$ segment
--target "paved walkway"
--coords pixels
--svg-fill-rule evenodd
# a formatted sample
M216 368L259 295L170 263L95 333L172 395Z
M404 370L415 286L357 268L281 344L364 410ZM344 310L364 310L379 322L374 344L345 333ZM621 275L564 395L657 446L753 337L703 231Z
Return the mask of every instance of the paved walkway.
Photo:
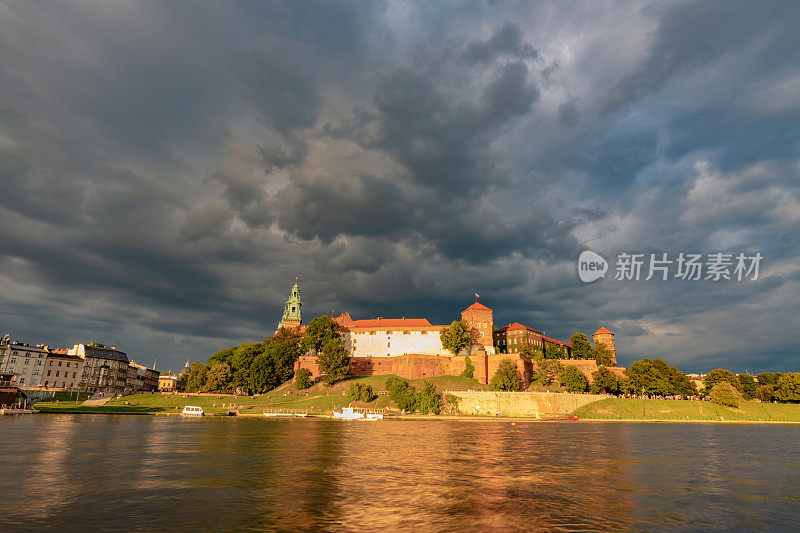
M105 395L101 396L100 393L96 393L88 399L84 401L81 405L86 406L102 406L109 402L114 396L112 393L105 393Z

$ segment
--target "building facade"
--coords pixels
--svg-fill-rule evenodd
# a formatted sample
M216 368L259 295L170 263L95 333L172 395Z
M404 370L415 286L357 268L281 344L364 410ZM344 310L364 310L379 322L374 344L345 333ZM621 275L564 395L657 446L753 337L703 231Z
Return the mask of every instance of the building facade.
M48 353L43 373L41 386L46 388L61 389L75 389L79 388L83 370L84 359L76 355L71 355L65 350L52 350Z
M135 391L139 390L146 391L157 391L159 388L159 381L160 373L141 364L131 361L129 365L126 385L128 390Z
M113 347L108 347L97 344L77 344L68 351L68 355L75 355L83 359L83 366L78 388L90 392L107 392L115 394L119 394L126 391L129 363L127 355Z
M185 390L185 382L180 377L169 374L159 376L158 384L158 392L180 392Z
M493 332L493 340L497 353L510 353L521 352L526 346L530 346L534 353L543 354L544 352L543 334L539 331L517 322L515 322Z
M5 342L0 345L0 372L12 374L12 382L16 387L25 388L40 387L48 353L48 348L43 345L32 346L21 342Z

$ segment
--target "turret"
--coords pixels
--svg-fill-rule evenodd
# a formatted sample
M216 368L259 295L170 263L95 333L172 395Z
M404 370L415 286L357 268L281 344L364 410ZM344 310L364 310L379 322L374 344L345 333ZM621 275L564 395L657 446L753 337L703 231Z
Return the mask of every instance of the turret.
M602 344L611 352L613 360L613 366L617 365L616 353L614 339L614 333L604 327L602 327L593 333L593 340L595 348L597 348L598 344Z

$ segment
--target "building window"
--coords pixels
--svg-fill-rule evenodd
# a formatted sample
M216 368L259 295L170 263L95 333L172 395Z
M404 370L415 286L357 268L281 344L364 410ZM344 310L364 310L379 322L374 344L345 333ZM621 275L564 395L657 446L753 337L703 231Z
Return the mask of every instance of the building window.
M30 359L25 359L24 363L25 365L29 365L30 361Z

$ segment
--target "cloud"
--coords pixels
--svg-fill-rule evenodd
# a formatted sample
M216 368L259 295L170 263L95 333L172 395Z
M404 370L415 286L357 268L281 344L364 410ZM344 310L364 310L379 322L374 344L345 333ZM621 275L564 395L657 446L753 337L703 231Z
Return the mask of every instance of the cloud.
M176 367L232 343L264 338L273 331L291 282L300 275L306 317L335 309L359 316L422 316L449 324L477 291L495 311L497 325L520 320L559 338L605 325L616 331L621 361L659 355L691 371L723 366L737 370L796 369L792 316L800 301L797 260L800 213L798 124L796 6L704 3L602 5L327 3L216 4L140 2L134 8L124 4L17 3L0 7L0 264L0 324L16 337L62 345L88 340L112 341L137 359ZM578 281L575 262L585 248L611 258L620 252L761 251L765 258L762 280L747 283Z

